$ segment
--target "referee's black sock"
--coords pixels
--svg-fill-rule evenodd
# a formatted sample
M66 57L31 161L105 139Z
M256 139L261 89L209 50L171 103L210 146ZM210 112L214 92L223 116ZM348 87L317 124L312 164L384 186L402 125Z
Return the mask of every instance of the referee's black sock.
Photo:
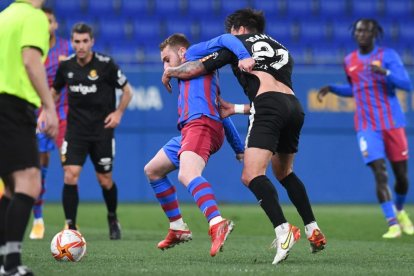
M5 232L6 250L6 256L4 262L4 267L6 271L10 270L20 265L21 265L21 245L24 235L31 213L32 208L35 201L35 199L26 194L20 193L15 193L11 199L9 205L7 209L6 218Z
M286 218L285 218L278 199L278 195L276 190L272 182L265 175L261 175L254 178L249 184L249 189L253 192L257 199L260 205L272 223L274 228L283 223L287 222Z
M306 225L316 220L315 219L309 199L304 185L300 179L296 176L294 172L293 172L279 182L285 187L285 188L292 203L293 203L301 217L305 225Z
M79 203L78 186L76 185L72 185L64 184L62 195L62 200L65 217L69 229L77 230L76 225L77 210Z
M102 193L107 207L108 213L108 217L112 219L116 219L117 201L118 196L116 183L114 181L112 187L108 190L107 190L104 188L102 188Z
M6 213L10 202L9 198L3 195L0 199L0 265L1 267L4 263L5 247L5 226L6 222L5 221L6 217Z

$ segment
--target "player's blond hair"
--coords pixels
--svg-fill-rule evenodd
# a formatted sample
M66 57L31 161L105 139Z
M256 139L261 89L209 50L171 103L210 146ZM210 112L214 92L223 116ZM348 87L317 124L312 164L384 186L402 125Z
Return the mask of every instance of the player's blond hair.
M187 48L191 45L190 44L188 40L184 34L180 33L176 33L170 36L162 42L160 43L159 47L161 51L165 49L167 46L174 47L183 47Z

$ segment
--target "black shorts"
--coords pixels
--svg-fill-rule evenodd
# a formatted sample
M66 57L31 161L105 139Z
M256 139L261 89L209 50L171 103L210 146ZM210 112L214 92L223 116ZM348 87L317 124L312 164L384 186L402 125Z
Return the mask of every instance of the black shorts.
M2 93L0 96L0 176L6 176L16 171L34 167L40 168L39 160L39 156L36 135L36 125L35 106L20 98L7 94Z
M108 138L103 140L87 140L70 137L70 138L66 136L61 148L61 161L63 166L68 165L76 165L83 166L88 155L89 154L92 162L95 168L95 171L99 173L108 173L112 171L113 162L115 154L115 141L113 137Z
M253 102L251 109L251 114L249 117L249 127L246 139L246 148L252 147L257 148L266 149L275 153L296 153L298 150L300 132L304 122L304 113L302 107L296 96L277 92L266 92L256 97Z

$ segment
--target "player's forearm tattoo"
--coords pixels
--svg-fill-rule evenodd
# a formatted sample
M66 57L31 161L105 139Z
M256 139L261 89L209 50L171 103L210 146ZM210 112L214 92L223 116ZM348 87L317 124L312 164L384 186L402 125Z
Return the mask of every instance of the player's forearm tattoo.
M174 77L182 79L188 79L196 77L207 73L204 66L202 62L198 61L191 61L183 64L177 67L173 68L168 68L170 69L168 73L169 77Z

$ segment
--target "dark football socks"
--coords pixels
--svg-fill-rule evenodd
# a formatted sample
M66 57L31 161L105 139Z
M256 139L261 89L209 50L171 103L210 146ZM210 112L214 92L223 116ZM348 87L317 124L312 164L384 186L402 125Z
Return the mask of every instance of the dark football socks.
M4 262L3 257L4 259L5 251L5 222L6 214L10 201L10 199L3 195L0 199L0 266L2 266Z
M21 265L21 245L23 238L31 213L32 208L35 201L35 199L25 194L20 193L16 193L11 199L9 205L7 209L6 218L5 234L6 248L6 256L4 262L4 266L6 271L18 266Z
M292 172L292 173L279 182L284 186L287 191L289 198L296 208L304 223L305 226L315 220L315 218L309 200L305 187L301 180Z
M109 215L114 216L116 217L117 201L117 196L118 198L117 191L117 187L114 181L112 187L108 190L102 188L102 193L107 207L108 213Z
M287 222L280 205L277 192L272 182L265 175L261 175L256 177L250 182L248 187L253 193L256 197L260 205L272 223L274 228L283 223Z
M62 196L62 200L64 212L66 220L67 225L68 223L68 228L71 229L76 230L76 224L77 210L79 203L78 186L76 185L72 185L64 184Z

